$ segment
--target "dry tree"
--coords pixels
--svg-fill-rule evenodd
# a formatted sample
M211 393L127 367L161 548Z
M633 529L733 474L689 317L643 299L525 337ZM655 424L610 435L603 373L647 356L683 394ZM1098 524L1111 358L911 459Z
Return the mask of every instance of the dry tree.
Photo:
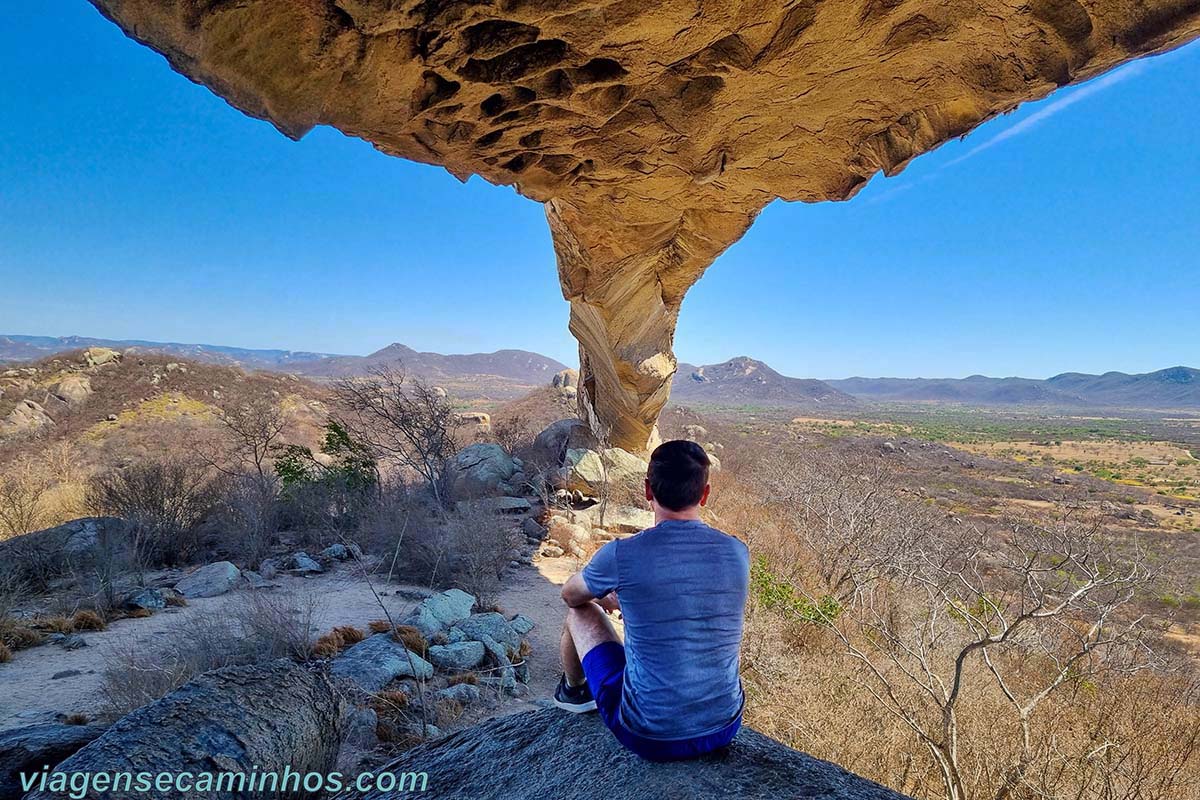
M379 367L364 377L339 380L334 384L333 391L338 410L337 421L354 440L365 444L379 460L416 473L428 486L439 504L443 502L441 483L445 465L458 449L455 433L459 423L458 416L443 393L421 380L407 377L402 371Z

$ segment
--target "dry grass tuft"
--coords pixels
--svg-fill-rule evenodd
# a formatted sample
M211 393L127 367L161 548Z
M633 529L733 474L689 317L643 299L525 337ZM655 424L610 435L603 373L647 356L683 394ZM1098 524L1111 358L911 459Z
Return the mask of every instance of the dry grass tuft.
M384 619L372 620L368 625L369 630L373 633L387 633L392 631L392 623Z
M73 626L76 631L102 631L106 629L106 623L103 617L95 611L89 610L80 610L75 613L71 621Z
M371 704L378 716L393 716L408 707L410 701L409 696L406 692L398 690L386 690L380 692L372 697Z
M414 627L406 625L402 625L397 627L393 634L393 638L404 645L407 649L424 657L427 653L428 647L428 642L420 631Z
M0 641L14 651L36 646L42 643L44 638L43 634L26 626L13 624L0 631Z
M339 654L346 644L338 629L334 630L319 637L312 646L312 655L317 658L333 658Z
M165 596L165 605L168 607L185 607L189 604L186 599L182 594L172 593Z
M12 650L2 641L0 641L0 663L6 663L11 661L13 656Z
M63 720L64 724L81 726L90 724L91 719L85 714L77 712L66 716Z
M135 619L149 618L154 615L151 610L143 608L137 608L129 611L125 614L126 618Z
M34 628L52 633L71 634L75 629L72 620L62 615L36 617L32 623Z
M448 698L440 698L435 705L435 710L438 723L441 726L447 726L462 717L465 709L463 705L454 699Z
M478 685L479 680L477 674L473 672L454 674L447 679L447 686L452 686L460 684Z
M352 626L338 626L333 629L333 633L339 635L345 647L349 647L362 641L366 638L366 634L359 628Z

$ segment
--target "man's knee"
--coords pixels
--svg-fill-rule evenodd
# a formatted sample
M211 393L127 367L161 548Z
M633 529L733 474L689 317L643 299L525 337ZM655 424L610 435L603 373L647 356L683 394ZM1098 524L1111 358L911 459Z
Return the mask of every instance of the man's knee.
M593 603L588 603L581 606L568 608L566 617L565 626L573 641L580 659L596 646L607 641L619 641L619 638L603 610Z

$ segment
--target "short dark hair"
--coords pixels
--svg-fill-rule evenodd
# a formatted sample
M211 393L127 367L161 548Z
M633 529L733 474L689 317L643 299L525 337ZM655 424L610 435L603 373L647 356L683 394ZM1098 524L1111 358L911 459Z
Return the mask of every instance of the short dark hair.
M661 506L674 511L679 511L699 504L709 477L710 460L704 449L696 443L688 440L672 440L659 445L652 453L648 470L648 479L653 496Z

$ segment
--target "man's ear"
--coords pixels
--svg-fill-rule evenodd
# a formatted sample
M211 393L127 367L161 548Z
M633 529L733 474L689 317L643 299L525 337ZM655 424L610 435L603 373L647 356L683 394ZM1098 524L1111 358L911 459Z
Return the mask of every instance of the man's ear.
M652 490L650 484L648 477L644 482L644 487L645 499L649 502L653 502L654 498Z
M711 484L706 484L704 488L698 506L705 506L710 493L711 488Z

